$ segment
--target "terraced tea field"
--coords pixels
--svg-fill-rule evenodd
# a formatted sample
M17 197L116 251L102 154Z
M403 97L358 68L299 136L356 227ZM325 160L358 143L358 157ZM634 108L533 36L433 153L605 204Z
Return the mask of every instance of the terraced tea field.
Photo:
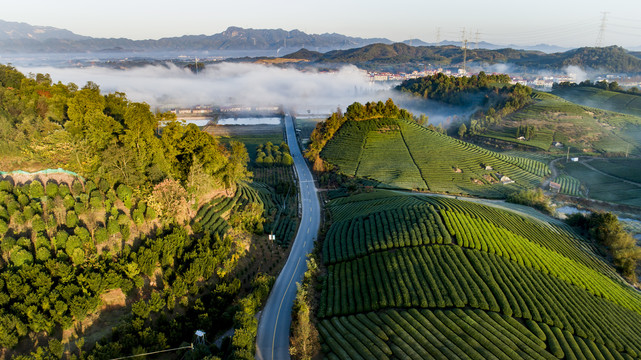
M641 119L638 114L615 112L609 110L619 111L616 107L612 108L601 107L586 100L580 105L549 93L537 92L533 96L534 102L502 120L500 127L492 128L480 136L511 142L517 145L526 145L537 149L555 151L561 153L565 152L569 146L573 152L578 154L591 153L623 153L627 151L633 154L641 154L641 137L639 133L641 126ZM534 137L529 140L518 140L516 136L516 127L524 124L535 126ZM552 142L560 142L564 144L564 148L558 149L552 146ZM640 103L641 95L632 99Z
M511 212L474 203L453 199L375 191L332 201L326 206L334 220L323 243L322 258L327 269L318 314L320 331L326 356L331 359L424 359L428 358L501 359L582 359L628 359L641 357L641 295L626 284L609 264L597 254L592 244L561 223L547 223Z
M362 121L347 121L327 144L321 153L321 157L338 168L344 174L370 179L379 182L379 187L425 190L442 193L463 194L500 198L513 191L538 186L543 177L549 174L549 168L542 162L532 159L496 153L479 147L435 132L408 121L392 119L378 119Z

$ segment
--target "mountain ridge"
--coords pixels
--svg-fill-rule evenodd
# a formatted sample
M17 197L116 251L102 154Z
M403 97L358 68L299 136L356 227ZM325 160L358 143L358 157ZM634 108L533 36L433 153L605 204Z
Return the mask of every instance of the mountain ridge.
M280 48L322 50L345 49L359 47L376 43L393 44L394 41L384 38L363 38L334 33L308 34L297 29L290 30L276 29L258 29L230 26L222 32L209 35L195 34L149 39L134 40L121 37L98 38L76 34L68 30L47 26L36 26L25 23L0 20L0 50L10 52L54 52L58 53L71 52L100 52L112 50L123 51L188 50L276 50ZM541 44L525 46L513 44L503 45L481 41L469 47L493 50L511 48L529 51L542 51L548 53L570 50L568 48L547 44ZM461 42L445 40L438 42L427 42L417 38L401 41L407 45L432 46L461 46Z

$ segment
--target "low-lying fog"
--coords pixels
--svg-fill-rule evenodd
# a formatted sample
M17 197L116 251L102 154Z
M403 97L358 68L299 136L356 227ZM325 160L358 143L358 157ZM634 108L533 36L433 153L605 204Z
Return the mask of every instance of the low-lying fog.
M187 107L197 105L225 105L240 104L253 106L282 105L291 110L303 114L309 113L328 114L340 107L344 111L349 104L358 101L362 103L390 98L416 115L426 114L433 125L450 118L464 116L470 110L451 107L445 107L422 101L412 100L391 89L391 85L370 81L366 73L353 66L346 66L335 72L306 71L255 64L221 63L209 66L198 74L172 65L162 66L150 66L121 70L99 67L71 68L45 67L17 67L24 73L50 73L53 82L74 83L81 87L91 80L99 85L103 93L117 91L126 93L130 100L149 103L153 108L165 110L174 107Z

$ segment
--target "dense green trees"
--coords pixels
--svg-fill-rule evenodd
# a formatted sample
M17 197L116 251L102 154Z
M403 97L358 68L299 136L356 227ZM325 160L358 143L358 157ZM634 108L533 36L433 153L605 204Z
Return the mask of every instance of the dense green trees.
M27 78L10 66L1 65L0 70L0 108L7 111L0 111L0 141L9 153L29 154L22 162L36 161L52 168L61 167L77 172L88 178L100 178L112 186L120 183L146 191L166 178L173 178L185 184L193 165L197 161L208 175L214 178L214 184L222 187L224 181L232 183L247 176L242 167L246 164L243 155L247 151L240 145L228 149L220 145L216 139L200 131L195 125L185 126L175 121L175 115L167 113L153 114L148 104L129 101L123 93L102 95L98 86L90 82L80 90L73 84L52 84L49 76L40 74ZM160 121L168 122L161 139L156 134Z
M290 154L288 145L284 142L279 145L275 145L270 142L264 144L260 144L257 148L257 157L255 162L257 166L267 167L276 166L293 166L293 159Z
M590 87L599 88L599 89L617 92L635 95L639 95L641 92L638 87L634 87L627 89L623 88L615 81L610 82L606 80L597 81L593 82L588 79L583 81L579 83L567 82L553 83L553 89L567 88L578 87Z
M315 161L318 156L325 145L333 136L343 123L349 120L355 121L382 118L390 118L412 120L414 115L404 109L398 108L390 98L384 104L382 101L374 102L369 102L364 105L356 102L348 106L344 115L340 110L331 114L325 121L318 123L310 137L310 143L305 155L309 159Z
M196 228L182 228L199 204L198 195L221 188L239 189L237 183L252 176L247 170L248 155L244 144L235 142L227 146L195 127L177 123L172 113L153 114L148 104L131 102L121 93L103 95L96 84L89 83L81 89L73 84L53 84L48 74L24 76L11 67L0 65L0 152L16 157L15 168L33 164L51 168L62 167L83 175L71 183L50 181L44 184L38 180L16 185L6 179L0 182L0 348L11 349L27 336L49 338L30 358L59 358L65 349L74 349L73 344L62 344L59 334L98 310L105 292L115 291L132 300L132 313L87 355L83 353L80 358L103 359L162 349L190 341L194 329L204 329L212 334L232 326L241 283L232 276L242 246L233 237ZM262 231L263 203L240 200L243 206L225 208L225 215L235 227L234 236L242 237L249 231ZM268 292L270 281L260 281L255 285L259 292L248 301L248 311L255 313ZM158 133L160 120L169 122L160 137ZM83 340L77 340L75 345L82 348ZM238 349L253 350L239 344Z
M637 277L636 272L641 261L641 247L636 245L636 240L628 233L623 228L616 215L608 212L593 212L586 216L580 213L571 215L567 220L569 224L578 228L587 233L601 244L612 258L616 267L621 271L624 276L633 282L637 282Z
M511 85L511 78L505 74L495 75L486 75L483 71L478 74L467 77L449 76L441 73L431 76L407 80L395 88L402 92L407 92L426 99L430 99L454 105L481 107L470 119L470 125L466 127L466 135L475 135L483 133L488 127L498 124L502 119L527 105L531 102L532 88L518 84Z

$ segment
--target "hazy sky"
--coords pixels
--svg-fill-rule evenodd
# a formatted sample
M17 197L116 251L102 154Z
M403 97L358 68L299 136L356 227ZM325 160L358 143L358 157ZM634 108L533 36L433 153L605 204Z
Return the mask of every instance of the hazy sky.
M14 2L1 8L0 19L68 29L78 34L99 37L125 37L135 39L153 39L191 34L212 34L220 32L229 27L298 29L310 33L334 32L352 36L369 37L385 37L395 41L416 38L429 42L440 40L460 40L464 27L470 42L478 40L501 44L515 44L528 45L544 43L573 47L595 45L601 28L602 11L608 12L602 45L616 44L628 47L641 47L641 2L637 0L584 0L580 1L560 0L485 0L435 1L413 0L325 0L321 1L297 0L233 0L229 1L211 0L114 0L106 1L84 0L27 0Z

